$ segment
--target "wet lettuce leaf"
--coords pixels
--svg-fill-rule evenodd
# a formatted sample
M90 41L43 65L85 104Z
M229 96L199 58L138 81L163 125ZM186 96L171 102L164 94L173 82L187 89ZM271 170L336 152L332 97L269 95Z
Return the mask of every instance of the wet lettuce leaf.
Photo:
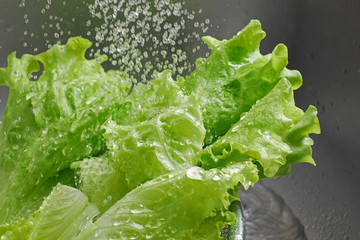
M271 54L261 55L259 51L260 42L265 36L265 32L262 31L260 22L254 19L242 30L230 40L218 40L211 37L202 38L212 51L212 54L206 59L198 59L195 70L183 82L182 88L186 94L196 93L200 98L205 127L207 131L205 141L205 145L211 144L219 137L225 134L233 124L239 120L242 113L249 111L252 106L260 99L267 95L280 79L287 78L295 89L301 86L302 80L300 73L295 70L290 70L285 67L288 63L286 46L282 44L277 45Z
M228 168L205 170L199 167L193 167L163 175L148 182L138 187L126 195L114 205L90 226L84 229L77 239L192 239L195 235L201 239L221 239L220 230L228 224L234 221L234 214L228 210L230 203L239 199L239 195L234 190L240 182L246 188L258 181L258 169L254 163L248 161L239 164L235 164Z
M113 121L109 121L104 124L106 131L104 134L111 159L119 171L124 172L130 189L134 188L141 184L158 176L172 171L184 169L199 164L200 156L203 144L205 134L205 130L202 123L202 118L196 98L192 94L185 102L177 106L170 107L165 111L152 119L131 125L118 125Z
M237 123L233 125L227 133L211 145L205 148L202 154L202 166L206 169L252 159L260 164L264 177L274 177L282 166L294 164L286 158L293 159L295 154L297 159L303 162L315 163L311 156L311 146L313 142L307 136L309 132L319 132L319 127L315 108L311 106L304 115L303 111L295 106L292 87L290 82L286 78L282 78L277 84L265 97L257 101L248 112L244 114ZM304 127L308 127L308 131L301 131ZM302 148L296 148L301 144Z
M110 156L107 154L102 155L102 156L85 159L71 164L71 168L75 170L75 183L76 187L86 194L89 198L89 201L97 206L101 213L109 208L120 199L130 190L124 173L115 169L114 163L110 160Z
M99 212L95 205L89 203L87 197L80 191L74 188L59 184L53 188L53 189L49 196L44 200L40 208L26 220L24 219L19 219L13 223L0 226L0 233L3 239L11 240L30 239L28 240L37 239L72 239L77 236L80 230L84 228L86 224L90 224L93 218L97 216Z
M0 126L0 239L147 239L221 239L220 232L222 228L235 222L235 215L228 209L231 203L239 200L238 187L239 182L246 189L262 178L278 177L290 173L293 164L305 162L315 164L312 155L313 140L308 135L320 131L316 108L311 105L305 112L295 106L293 92L303 84L299 71L287 69L287 48L281 43L270 54L262 55L259 50L260 41L265 37L259 21L254 20L230 40L218 40L211 37L203 38L213 53L206 59L198 59L195 70L186 78L180 77L174 82L170 70L155 74L154 79L134 85L122 72L113 70L105 71L101 65L106 56L90 60L85 58L85 53L91 42L80 37L72 38L64 45L56 45L46 52L36 56L24 55L19 60L14 52L8 58L8 66L0 69L0 85L9 86L9 98ZM31 77L40 70L38 80Z
M154 75L155 75L154 79L142 84L136 84L133 88L129 97L131 98L132 102L132 110L127 118L132 120L130 123L147 121L155 117L161 113L168 110L172 106L177 106L188 99L183 93L178 83L172 77L171 70L166 70L160 73L155 72Z
M9 96L0 127L0 196L0 223L8 222L18 216L25 217L39 207L44 197L48 195L54 185L49 185L45 190L42 186L64 169L68 169L71 163L89 157L100 154L106 150L106 145L102 134L104 130L100 127L110 116L118 121L126 115L126 97L132 85L121 74L112 72L105 72L101 66L102 59L87 60L84 56L86 49L90 46L90 42L81 38L71 38L65 46L56 45L48 51L37 56L24 55L21 59L17 59L15 54L11 54L8 59L8 67L0 69L0 83L9 86ZM31 81L30 74L40 69L39 60L44 66L43 72L37 81ZM36 190L41 189L42 193Z

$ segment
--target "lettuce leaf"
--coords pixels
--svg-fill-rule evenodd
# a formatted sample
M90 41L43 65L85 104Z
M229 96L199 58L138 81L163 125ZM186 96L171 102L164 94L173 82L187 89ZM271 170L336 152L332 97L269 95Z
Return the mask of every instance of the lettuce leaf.
M259 163L262 171L265 177L272 177L276 175L280 167L293 164L295 161L288 161L288 156L290 160L295 158L302 162L307 162L315 164L311 156L311 146L313 142L307 135L312 132L318 132L319 126L314 107L310 107L308 111L304 115L303 111L295 106L292 87L290 82L283 77L277 84L265 97L260 100L251 108L249 112L245 113L237 123L233 125L227 133L213 144L204 149L202 156L202 166L206 169L229 164L229 163L240 162L250 159Z
M79 189L89 197L89 201L97 206L101 213L102 213L110 207L125 195L129 190L128 184L125 178L125 174L116 170L115 167L108 154L103 155L98 157L95 157L72 163L71 168L75 170L76 176L75 174L76 185Z
M136 122L141 122L152 119L172 106L177 106L186 100L186 99L178 83L172 79L171 70L166 70L160 73L154 73L155 78L145 83L136 84L133 88L129 97L131 98L132 102L132 110L130 114L132 114L126 118L133 120L128 122L128 123L132 124Z
M109 121L104 124L106 131L104 134L111 158L118 170L124 173L130 189L134 188L141 184L158 176L172 171L184 169L198 164L202 148L205 132L202 122L201 113L196 99L192 94L185 102L177 106L169 107L166 111L147 121L143 121L137 124L129 125L117 125L114 121Z
M28 240L34 226L34 222L25 219L19 218L14 221L14 222L6 224L0 225L0 233L1 239L6 240Z
M231 202L240 199L235 190L239 182L247 188L258 180L258 169L250 160L222 169L213 169L206 171L199 167L193 167L163 175L145 183L127 194L91 225L84 229L77 239L147 239L151 238L160 239L190 239L197 235L201 239L220 239L220 230L227 225L235 221L234 216L228 209Z
M93 205L89 203L87 197L80 191L74 188L59 184L52 190L50 195L46 198L39 209L26 220L22 219L18 219L16 223L0 226L1 239L15 240L24 239L32 240L33 239L72 239L77 236L81 229L83 229L87 223L91 223L93 218L99 213L98 209Z
M238 121L242 113L249 111L256 101L267 95L280 79L286 77L295 89L301 86L302 82L301 76L299 72L285 68L288 62L286 45L280 44L276 46L272 53L267 55L261 55L259 51L260 41L265 37L265 33L262 31L260 22L256 20L252 20L247 26L231 39L220 41L210 37L202 38L212 51L212 54L206 59L198 59L195 71L183 81L182 87L185 94L189 94L196 93L200 98L200 103L202 112L204 119L204 125L207 131L205 141L205 145L211 144L218 138L226 133L232 125Z
M0 83L9 86L9 97L0 128L0 192L0 223L4 223L14 219L18 216L25 217L39 207L43 197L47 196L56 182L50 185L46 183L63 170L69 168L70 163L102 153L107 149L102 135L104 131L100 126L110 117L120 122L128 111L126 98L132 84L124 78L120 72L105 72L100 65L102 59L87 60L84 56L86 50L90 45L89 41L79 38L71 38L65 46L56 45L46 52L37 56L25 55L20 59L16 58L15 54L11 54L8 59L8 67L0 69ZM44 66L44 70L37 81L30 81L30 74L40 69L39 60Z

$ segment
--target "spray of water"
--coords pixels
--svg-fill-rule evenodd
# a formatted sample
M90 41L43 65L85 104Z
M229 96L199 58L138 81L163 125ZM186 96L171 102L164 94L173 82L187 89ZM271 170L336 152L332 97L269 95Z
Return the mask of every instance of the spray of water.
M152 1L140 0L95 0L77 3L71 1L55 2L38 0L33 3L27 0L22 0L20 7L26 9L33 4L37 5L39 12L37 16L30 16L25 10L24 23L30 27L24 33L25 38L24 47L29 48L35 53L39 51L40 46L34 46L32 39L36 39L48 48L57 43L63 43L71 36L81 35L95 42L87 55L94 58L105 53L109 58L107 67L119 69L138 81L145 81L152 77L153 72L171 69L174 75L188 73L194 66L188 59L189 54L193 54L200 49L200 38L208 29L210 25L210 20L201 18L202 9L190 10L187 2L175 0L156 0Z

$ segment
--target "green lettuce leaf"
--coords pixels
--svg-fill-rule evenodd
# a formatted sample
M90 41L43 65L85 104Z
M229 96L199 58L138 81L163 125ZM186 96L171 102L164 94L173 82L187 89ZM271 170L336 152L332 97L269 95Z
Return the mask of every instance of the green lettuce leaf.
M197 236L201 239L220 239L220 230L234 221L234 214L227 210L232 201L240 199L236 191L239 181L246 189L258 180L258 168L250 161L239 163L227 168L221 169L213 169L206 171L199 167L192 167L186 170L178 171L166 174L147 182L133 190L115 204L91 225L84 229L77 239L150 239L192 239Z
M48 51L37 56L25 55L20 59L16 58L15 54L11 54L8 59L8 67L0 69L0 83L9 86L9 97L0 128L0 192L0 223L4 223L14 219L18 216L25 217L39 207L43 197L47 196L56 182L49 184L49 180L63 170L68 169L71 163L89 157L100 154L107 149L102 135L104 131L101 126L109 117L119 122L124 122L124 118L129 110L127 96L132 84L124 78L122 73L111 71L105 73L101 66L102 59L87 60L84 56L86 50L90 45L89 41L81 38L71 38L65 46L56 45ZM37 81L31 81L30 75L39 69L39 60L44 66L44 70Z
M298 162L305 162L314 163L311 154L311 146L313 142L307 135L313 132L318 133L319 126L314 106L310 108L304 115L303 111L295 106L292 87L290 82L285 78L280 80L276 86L264 97L256 102L249 112L245 113L237 123L233 125L227 133L211 145L205 148L202 154L202 166L206 169L226 165L230 163L241 162L251 159L255 162L258 162L265 177L272 177L276 175L280 167Z
M265 96L277 83L282 78L287 77L295 89L300 87L302 82L301 74L297 71L292 71L285 68L288 62L286 45L280 44L276 46L272 53L264 56L260 54L259 50L260 42L265 36L259 21L253 20L247 26L231 39L220 41L210 37L202 38L212 51L212 54L206 59L198 59L195 71L183 81L182 87L185 94L196 93L200 98L200 103L202 112L204 119L204 125L207 131L205 141L205 145L211 144L219 137L225 134L233 124L239 120L242 113L249 111L253 104L258 100Z
M281 166L275 177L279 177L290 173L293 164L305 162L315 165L316 164L312 156L312 146L314 142L309 136L310 133L320 134L321 130L320 129L319 121L317 117L317 109L313 106L309 106L302 117L286 134L283 141L289 145L291 149L291 153L286 157L287 161L285 165Z
M202 124L202 119L197 100L194 95L190 95L185 102L180 105L170 107L165 111L151 119L146 121L131 125L118 125L112 121L108 121L103 127L107 130L104 134L111 158L114 162L116 167L119 171L124 172L130 188L132 189L143 183L160 175L176 170L184 169L198 164L205 134L205 130Z
M169 107L178 105L185 101L186 99L180 87L177 82L173 80L170 70L166 70L160 73L154 73L155 78L145 83L140 83L134 86L129 97L130 97L133 104L132 108L131 115L126 118L133 120L128 122L131 124L144 121L149 120L153 118L163 112L167 110Z
M33 221L25 220L27 219L18 218L13 223L0 225L0 239L5 240L28 240L31 233L34 227L34 223Z
M175 149L176 140L179 144L183 143L184 147L178 151L184 151L184 156L175 156L182 158L174 169L181 169L185 166L190 166L193 164L185 164L189 161L196 161L193 159L199 159L204 133L199 113L197 107L190 104L196 104L195 100L192 96L188 104L189 109L185 109L185 113L168 113L171 107L180 105L188 98L183 95L179 86L171 77L171 71L164 71L164 72L156 74L156 78L144 84L139 84L134 86L129 97L128 106L127 118L132 120L128 122L109 119L103 126L107 130L104 135L110 150L103 155L98 157L87 159L73 163L70 167L76 171L78 189L79 187L89 198L91 203L95 203L102 213L106 210L133 188L145 181L140 178L150 179L169 171L170 169L158 172L155 168L156 161L168 161L164 155L160 160L156 157L147 160L142 154L136 153L137 147L123 149L121 147L117 152L118 145L125 141L138 141L130 133L128 139L121 139L120 134L124 134L125 129L137 129L140 125L152 128L152 124L159 118L161 122L172 121L177 122L172 128L185 126L187 129L187 123L193 124L191 120L196 120L201 132L194 132L191 134L198 135L196 139L189 135L192 130L182 139L176 139L183 136L172 129L167 130L168 126L160 126L159 130L164 133L161 140L168 139L163 141L166 148ZM148 165L154 165L147 171L152 171L150 176L143 175L141 164ZM193 141L199 146L190 145L189 151L196 151L194 156L190 153L185 153L187 146L185 142L189 143ZM159 148L149 146L149 148L143 148L144 152L149 151L148 156L155 149ZM170 111L182 111L184 107L179 107ZM181 114L185 114L185 120L181 126L179 124L183 119ZM185 165L181 167L181 160ZM134 169L126 165L128 164L134 167ZM137 159L136 156L141 156L141 159ZM146 120L152 120L146 124ZM172 136L168 135L172 131ZM139 135L144 134L140 131ZM115 166L121 166L116 169ZM193 140L197 139L197 143ZM139 161L134 162L134 159ZM127 182L125 176L127 176Z
M125 174L116 170L115 167L108 154L104 154L103 156L86 159L82 161L75 162L71 164L71 168L75 170L76 174L76 186L89 197L89 201L95 204L101 212L105 211L125 195L129 190L128 185L125 178Z
M30 216L28 220L18 219L16 223L0 226L0 233L1 239L15 240L24 239L56 239L61 240L74 239L85 225L92 223L92 219L97 216L99 212L96 206L89 204L88 199L85 195L78 190L64 185L58 184L52 191L50 195L46 198L39 209L34 214Z

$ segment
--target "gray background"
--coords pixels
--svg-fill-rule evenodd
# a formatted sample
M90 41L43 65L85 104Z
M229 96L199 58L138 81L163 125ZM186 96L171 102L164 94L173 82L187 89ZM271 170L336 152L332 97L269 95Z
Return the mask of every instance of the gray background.
M297 105L305 110L310 103L318 108L322 134L315 137L314 156L317 163L317 168L305 164L294 167L292 175L280 179L268 180L267 184L279 193L304 225L309 239L360 239L360 173L359 153L360 145L360 105L360 39L360 1L338 0L304 0L300 1L280 0L276 1L264 0L198 0L186 2L194 9L203 8L202 16L211 20L212 26L207 34L220 38L229 38L254 18L259 19L268 36L262 43L262 53L269 53L280 41L289 47L289 68L301 70L305 83L295 94ZM17 49L19 54L30 50L22 46L24 39L23 31L29 26L24 24L24 9L18 9L19 1L0 0L0 63L2 67L6 65L6 55ZM72 6L64 15L82 17L86 18L86 14ZM7 96L7 89L0 86L0 113L3 110ZM68 24L74 33L85 34L81 24L75 25ZM35 4L28 5L26 12L36 8L36 3L46 1L31 1ZM45 21L40 15L36 21ZM39 40L34 38L34 45ZM76 1L70 1L76 5Z

